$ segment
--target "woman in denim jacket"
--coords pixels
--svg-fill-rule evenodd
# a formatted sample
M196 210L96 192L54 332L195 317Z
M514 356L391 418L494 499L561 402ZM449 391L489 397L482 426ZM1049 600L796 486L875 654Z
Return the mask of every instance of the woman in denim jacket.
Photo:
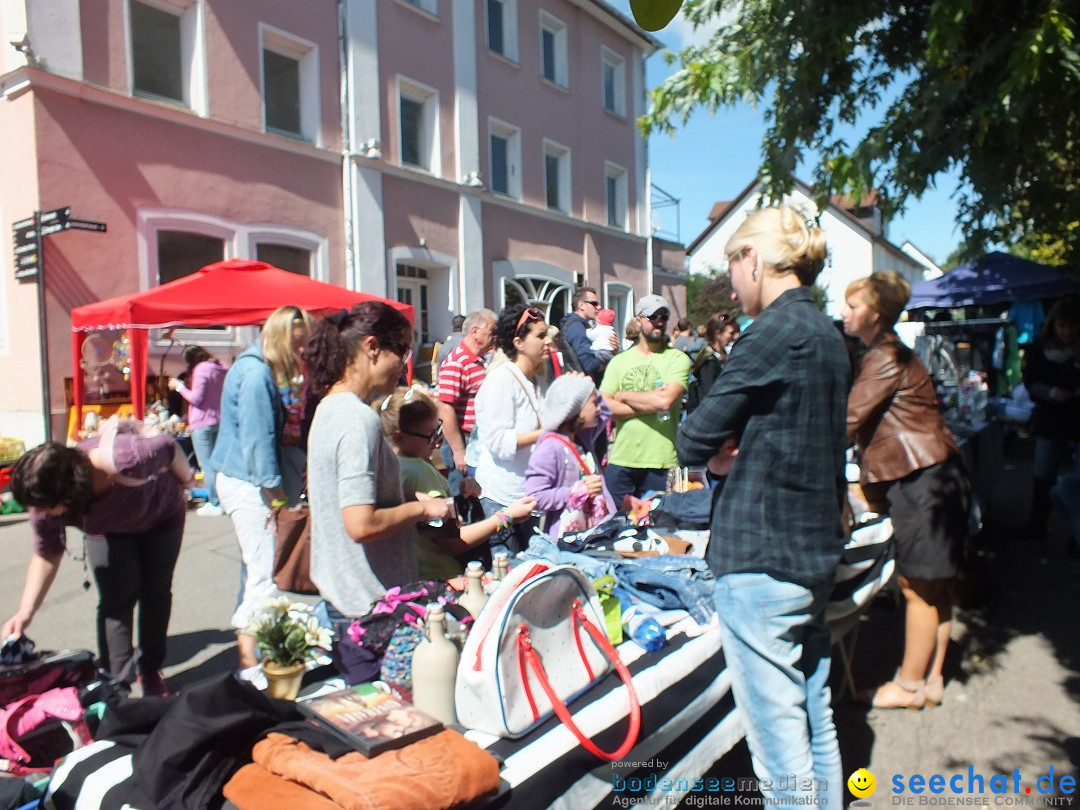
M241 577L236 609L230 621L237 632L240 668L244 669L256 665L255 638L244 631L267 598L275 593L272 572L276 535L272 524L268 520L269 511L287 504L280 463L280 443L286 415L278 387L299 375L303 348L307 343L311 320L306 311L294 306L283 306L270 315L264 325L261 340L238 357L226 376L222 396L220 428L211 463L217 474L216 484L222 508L233 522L241 554Z

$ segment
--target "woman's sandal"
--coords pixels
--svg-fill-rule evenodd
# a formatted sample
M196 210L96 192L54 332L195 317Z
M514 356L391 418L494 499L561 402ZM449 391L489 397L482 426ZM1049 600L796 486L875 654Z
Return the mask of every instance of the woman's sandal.
M942 676L931 676L926 679L924 690L925 701L925 705L931 707L938 707L942 703L945 689L944 681Z
M866 690L860 694L861 700L876 709L898 709L921 710L926 703L925 688L925 681L916 681L912 686L898 678L882 685L875 690Z

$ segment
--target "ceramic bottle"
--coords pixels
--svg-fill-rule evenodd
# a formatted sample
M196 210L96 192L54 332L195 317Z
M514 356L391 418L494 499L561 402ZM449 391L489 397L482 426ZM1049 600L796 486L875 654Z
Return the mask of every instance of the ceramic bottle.
M482 585L483 565L478 561L473 561L468 563L466 570L467 584L465 591L459 600L459 604L467 610L475 619L487 602L488 596Z
M457 647L446 635L446 619L442 605L432 602L428 607L423 629L423 638L413 653L412 666L413 702L416 707L446 724L456 723L455 698L455 687L460 653Z

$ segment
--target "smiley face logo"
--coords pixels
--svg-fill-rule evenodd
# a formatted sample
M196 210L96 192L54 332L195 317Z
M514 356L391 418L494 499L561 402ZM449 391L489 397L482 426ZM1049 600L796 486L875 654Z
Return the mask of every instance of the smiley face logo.
M848 780L847 784L850 791L854 796L861 798L871 796L875 792L876 786L876 781L874 776L870 771L865 768L861 768L851 774Z

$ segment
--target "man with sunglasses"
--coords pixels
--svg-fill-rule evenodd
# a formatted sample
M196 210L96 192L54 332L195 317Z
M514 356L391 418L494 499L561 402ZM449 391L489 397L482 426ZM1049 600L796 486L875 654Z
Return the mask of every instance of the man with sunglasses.
M563 318L559 325L560 334L573 351L580 367L576 367L571 359L564 358L564 364L572 370L584 371L598 381L605 367L605 362L592 350L591 341L586 332L595 320L600 309L601 303L595 289L588 287L577 289L573 296L574 310ZM611 352L617 352L619 348L617 337L612 339Z
M635 310L637 321L641 329L641 338L635 346L613 357L606 369L600 388L618 424L615 441L610 451L605 479L617 506L621 506L626 495L640 496L650 490L662 491L666 488L668 470L678 463L674 444L678 426L682 398L687 389L691 361L687 354L668 345L667 328L671 310L666 300L659 295L649 294L640 299Z

